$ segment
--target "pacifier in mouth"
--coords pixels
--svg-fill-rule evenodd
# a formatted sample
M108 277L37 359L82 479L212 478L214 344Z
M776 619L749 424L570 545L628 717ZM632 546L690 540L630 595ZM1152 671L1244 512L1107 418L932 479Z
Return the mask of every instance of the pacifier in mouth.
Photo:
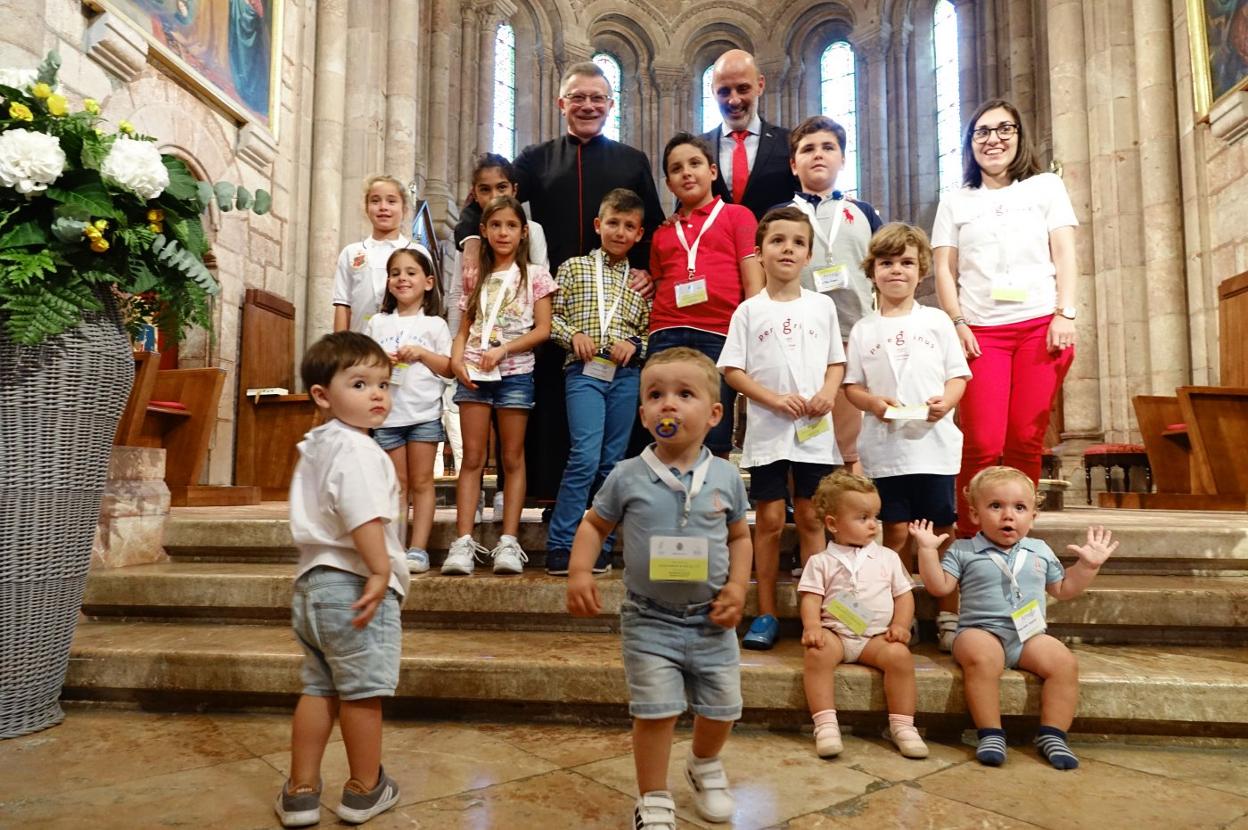
M669 417L664 417L659 420L655 427L655 432L657 436L664 438L670 438L675 435L679 427L679 423L675 418Z

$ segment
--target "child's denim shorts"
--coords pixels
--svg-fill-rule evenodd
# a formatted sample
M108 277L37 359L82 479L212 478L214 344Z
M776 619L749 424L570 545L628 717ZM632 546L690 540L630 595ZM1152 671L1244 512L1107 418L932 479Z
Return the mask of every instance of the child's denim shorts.
M458 405L466 402L488 404L497 409L518 409L531 410L534 406L535 397L533 376L530 371L522 374L506 375L499 381L487 381L475 382L477 389L470 389L462 383L458 384L453 400Z
M446 434L442 423L440 419L399 427L380 427L373 430L373 436L378 445L385 451L396 449L409 442L432 443L440 443L446 441Z
M398 683L401 645L400 601L395 591L390 588L367 626L360 630L350 623L359 612L350 608L359 598L366 581L363 576L321 565L305 573L295 583L292 605L292 626L305 652L301 673L302 694L322 697L337 696L344 701L394 695Z
M695 714L714 720L734 721L740 718L742 710L740 683L740 652L735 630L717 625L709 620L710 602L680 608L669 607L630 592L621 605L621 639L624 665L630 693L629 713L638 719L660 719L678 716L689 706Z

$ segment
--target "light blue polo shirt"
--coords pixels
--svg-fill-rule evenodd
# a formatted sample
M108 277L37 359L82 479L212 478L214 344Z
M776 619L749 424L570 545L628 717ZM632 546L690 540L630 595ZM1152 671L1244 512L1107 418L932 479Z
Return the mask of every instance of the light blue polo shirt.
M980 533L971 539L957 540L948 550L940 562L943 570L960 581L960 596L959 629L970 627L1002 627L1013 630L1012 611L1016 609L1010 581L988 555L992 550L1002 554L1007 567L1012 571L1020 551L1027 550L1027 560L1017 578L1023 596L1022 605L1036 599L1043 614L1046 604L1045 587L1064 578L1064 568L1049 546L1038 538L1025 538L1008 550L1001 549Z
M603 519L620 525L624 559L624 582L628 590L660 603L677 607L711 601L725 584L729 571L728 525L744 517L748 508L748 497L738 468L726 460L712 457L704 485L693 501L687 525L682 529L680 523L685 496L664 484L641 457L634 457L619 462L613 469L594 499L593 508ZM650 538L656 536L681 535L708 539L708 582L654 582L649 579ZM688 487L692 481L692 470L682 474L674 467L670 470ZM695 467L711 454L704 446Z

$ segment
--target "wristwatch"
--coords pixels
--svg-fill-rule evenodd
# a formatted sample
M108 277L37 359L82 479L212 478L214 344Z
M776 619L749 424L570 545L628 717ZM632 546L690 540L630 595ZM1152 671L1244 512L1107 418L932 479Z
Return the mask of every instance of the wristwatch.
M1057 307L1056 312L1063 317L1070 320L1074 320L1076 318L1077 308L1073 306Z

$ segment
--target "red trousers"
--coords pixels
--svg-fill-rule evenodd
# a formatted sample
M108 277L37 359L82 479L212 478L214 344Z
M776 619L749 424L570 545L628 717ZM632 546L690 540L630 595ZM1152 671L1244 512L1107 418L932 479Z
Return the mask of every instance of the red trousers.
M968 362L973 376L959 405L960 426L964 435L962 465L957 481L958 536L971 537L978 529L970 520L970 513L964 490L973 476L986 467L1001 464L1019 469L1035 482L1039 481L1045 436L1053 401L1073 359L1074 347L1052 353L1046 347L1047 332L1052 319L1051 315L1018 323L996 326L970 326L982 353Z

